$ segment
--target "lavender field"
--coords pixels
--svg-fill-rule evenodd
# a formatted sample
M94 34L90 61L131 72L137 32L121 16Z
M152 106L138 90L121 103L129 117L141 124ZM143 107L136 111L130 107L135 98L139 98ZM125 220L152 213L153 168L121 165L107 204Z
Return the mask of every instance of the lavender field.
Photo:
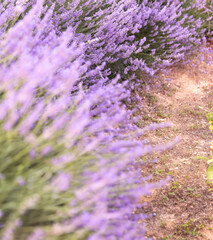
M153 216L153 211L142 211L146 205L146 197L166 186L171 179L171 173L155 180L149 170L158 167L156 155L168 152L182 140L178 134L163 141L159 139L153 142L148 138L163 130L166 137L171 123L147 117L151 112L146 103L147 98L150 104L155 104L155 98L149 93L149 89L162 90L166 83L173 84L168 75L175 64L188 64L191 55L210 66L212 61L212 50L210 45L213 35L213 2L209 0L92 0L6 0L0 2L0 168L0 240L129 240L156 239L151 233L147 234L145 223L150 222ZM140 118L148 120L140 124ZM171 239L166 236L158 239ZM207 177L211 176L208 170Z

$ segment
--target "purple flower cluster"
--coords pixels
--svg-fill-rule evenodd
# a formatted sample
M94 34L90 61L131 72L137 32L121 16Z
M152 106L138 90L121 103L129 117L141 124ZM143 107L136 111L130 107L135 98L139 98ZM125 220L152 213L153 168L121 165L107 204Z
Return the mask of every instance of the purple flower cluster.
M69 25L80 26L81 22L76 22L85 6L91 6L90 11L101 18L101 12L107 9L96 11L97 5L89 1L92 5L75 0L70 3L69 8L73 7L73 12L62 11L63 1L59 1L54 5L44 7L44 1L10 1L0 4L0 140L2 148L0 154L0 186L1 191L0 202L0 240L22 239L26 240L63 239L116 240L114 239L131 240L144 239L144 226L136 223L147 216L131 214L140 195L149 194L151 189L158 185L145 183L145 179L141 175L141 164L139 157L157 150L162 151L166 147L160 145L153 148L145 141L135 140L147 131L155 129L159 126L153 124L140 131L131 123L131 113L121 104L121 100L129 96L130 92L125 89L126 82L118 84L119 76L113 79L106 86L107 76L102 70L105 65L100 63L104 58L102 54L102 45L99 45L100 52L91 44L91 48L98 61L94 62L95 56L88 57L88 41L93 41L92 35L85 43L81 34L76 33L77 29ZM128 29L130 12L138 6L130 1L120 1L116 3L107 0L106 3L120 9L120 14L127 13L118 21L125 21ZM99 79L91 87L86 89L82 83L82 79L95 77ZM59 32L55 25L61 23L61 19L68 24L65 31ZM123 44L130 47L131 38L124 26L124 32L127 42ZM103 32L113 34L110 27L104 24ZM106 22L113 24L113 11ZM122 50L118 50L118 57L126 53ZM114 40L120 42L117 34ZM94 38L99 37L98 33L94 33ZM61 18L56 18L61 10ZM133 43L131 52L136 48ZM79 3L82 8L75 8ZM111 52L116 47L112 45Z
M139 1L131 0L121 0L117 1L113 0L104 1L100 0L94 1L93 0L85 1L72 0L69 4L64 4L64 1L57 1L57 8L54 13L54 19L59 33L69 26L73 26L79 38L87 43L86 57L91 63L91 69L97 66L101 66L103 77L113 77L119 72L123 77L130 76L129 80L136 78L135 73L137 70L145 72L152 76L160 69L169 66L175 61L184 59L185 54L202 43L200 39L204 39L206 28L203 28L206 20L203 16L209 15L208 21L213 18L209 8L206 7L207 1L199 0L194 1L184 0L169 1L161 0L155 0L151 1L143 0ZM89 83L95 82L95 73Z

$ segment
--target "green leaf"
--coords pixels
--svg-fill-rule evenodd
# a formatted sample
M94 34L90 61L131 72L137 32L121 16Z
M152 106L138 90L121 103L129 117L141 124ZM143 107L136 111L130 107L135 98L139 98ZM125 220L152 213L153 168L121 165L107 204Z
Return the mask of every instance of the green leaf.
M210 159L206 162L209 164L213 163L213 159Z
M205 160L209 160L209 158L201 156L196 156L192 158L194 159L198 159ZM213 160L212 159L212 161L213 161Z
M191 192L192 192L196 189L193 188L187 187L187 190Z
M213 178L213 164L212 164L208 167L207 172L207 183L210 183L211 180L212 182Z

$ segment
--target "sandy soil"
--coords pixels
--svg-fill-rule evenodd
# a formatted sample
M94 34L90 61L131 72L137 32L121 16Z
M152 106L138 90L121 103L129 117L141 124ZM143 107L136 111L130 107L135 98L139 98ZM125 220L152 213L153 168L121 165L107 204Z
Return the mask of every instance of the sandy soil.
M209 125L206 116L207 112L213 112L213 63L200 62L198 57L194 56L190 58L190 62L177 64L172 69L171 73L167 76L164 74L160 74L160 80L156 80L156 85L148 90L141 89L137 92L143 99L143 106L140 110L142 115L137 124L142 127L146 125L150 122L171 122L171 127L167 129L157 130L154 135L152 134L146 136L153 143L166 142L173 139L177 136L181 136L181 141L173 149L151 157L157 157L159 163L155 164L145 164L142 173L146 175L153 174L153 181L164 179L170 174L171 180L162 190L155 190L152 196L140 199L148 204L137 211L154 214L154 216L146 221L147 227L147 237L151 236L155 239L160 240L189 240L193 239L208 240L213 240L213 194L209 191L209 187L206 183L206 172L208 165L204 159L199 159L199 155L207 158L211 158L210 143L213 139L213 135L209 129ZM168 78L173 79L168 82L163 80ZM161 88L155 87L160 84Z

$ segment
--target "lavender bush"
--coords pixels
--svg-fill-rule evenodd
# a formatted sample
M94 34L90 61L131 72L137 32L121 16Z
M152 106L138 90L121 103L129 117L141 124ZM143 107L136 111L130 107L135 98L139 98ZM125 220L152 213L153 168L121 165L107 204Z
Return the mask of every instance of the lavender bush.
M203 1L199 0L194 1L184 0L171 1L159 0L154 0L150 1L146 0L88 0L90 1L79 0L59 1L51 0L44 3L47 8L53 8L53 24L58 35L72 25L75 32L75 41L79 42L84 41L87 45L85 52L85 59L91 62L90 69L94 69L98 66L100 70L97 77L92 70L90 75L84 78L84 82L90 85L98 81L100 73L106 81L115 77L117 73L120 73L123 79L137 79L137 73L145 72L152 76L160 69L169 66L176 61L184 59L185 54L201 44L201 39L205 40L205 34L207 26L212 18L212 3L207 0ZM27 0L24 5L28 10L33 3L33 0Z
M213 14L213 2L210 0L207 1L207 6L208 12L206 17L207 17L206 21L205 22L205 27L207 30L207 38L212 39L213 37L213 16L212 18Z
M161 151L172 146L171 142L168 146L159 145L152 147L145 141L135 140L145 132L160 127L165 127L165 124L157 125L153 124L139 131L132 123L130 119L131 113L127 111L120 101L130 94L125 88L126 83L118 84L118 77L112 80L110 84L104 85L106 79L100 73L101 67L90 68L93 63L88 62L87 53L88 47L87 43L80 41L73 28L68 26L61 34L55 29L54 6L45 9L43 1L30 5L15 1L10 1L0 5L0 83L0 139L1 145L0 162L0 240L21 239L25 240L84 239L94 240L109 239L135 240L144 238L144 225L137 225L137 221L147 216L132 214L139 196L147 194L156 184L143 183L146 179L141 177L141 162L137 159L141 156L156 151ZM93 76L99 77L98 83L87 89L80 84L81 80Z
M153 76L159 68L163 68L170 65L176 61L184 59L185 54L201 44L201 39L205 40L206 24L212 17L209 6L212 4L207 1L199 0L194 1L182 0L173 1L157 0L148 1L144 0L137 1L131 0L126 1L122 0L117 1L111 0L105 1L101 0L93 1L82 1L74 0L64 3L64 1L57 2L57 8L54 13L54 19L59 33L68 26L73 26L80 39L84 39L88 45L86 52L86 59L92 62L91 69L106 62L106 66L102 65L102 73L104 77L114 77L117 73L121 74L123 78L129 77L128 79L135 79L135 72L145 72ZM90 84L98 80L93 76L92 81L90 78Z

